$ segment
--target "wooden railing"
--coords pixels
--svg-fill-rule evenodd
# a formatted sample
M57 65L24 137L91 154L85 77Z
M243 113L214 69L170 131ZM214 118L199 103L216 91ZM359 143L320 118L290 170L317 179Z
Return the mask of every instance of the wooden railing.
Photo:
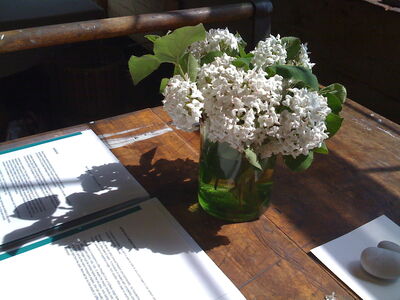
M270 30L270 20L269 16L272 11L272 5L269 0L263 1L254 0L250 2L217 6L178 10L159 13L144 14L138 15L94 20L37 27L13 30L0 32L0 53L5 53L72 43L109 38L137 33L152 32L152 31L177 28L182 26L193 25L200 23L206 23L221 22L225 23L242 19L248 19L253 18L254 29L253 32L254 37L253 42L259 40L269 34Z

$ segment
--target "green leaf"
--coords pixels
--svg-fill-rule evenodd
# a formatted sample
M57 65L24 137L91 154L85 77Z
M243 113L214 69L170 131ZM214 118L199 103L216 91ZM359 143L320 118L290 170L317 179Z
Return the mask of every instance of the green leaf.
M241 162L240 158L242 154L235 149L231 147L228 143L213 142L207 141L205 156L204 160L208 170L216 177L222 179L226 179L230 178L239 170Z
M223 52L219 51L212 51L208 53L203 57L201 59L201 65L207 64L213 62L216 57L219 57L223 55Z
M239 68L242 68L246 70L249 70L251 61L251 57L241 57L239 58L238 58L233 61L232 62L233 65Z
M245 46L243 46L239 44L239 53L240 57L246 57L247 54L246 54L245 50Z
M129 60L128 64L130 73L132 78L135 85L137 84L143 79L149 75L159 67L160 63L160 62L156 56L149 54L140 57L132 56Z
M238 40L239 41L238 45L239 51L239 56L241 57L245 57L247 55L245 51L245 49L247 45L247 44L243 39L239 33L236 33L235 36Z
M322 95L332 94L336 96L341 102L342 103L344 103L347 97L347 93L346 89L343 85L336 83L334 83L320 90L319 93Z
M190 80L194 82L196 81L199 68L198 60L190 53L188 57L188 63L187 70Z
M205 39L206 33L203 24L199 24L195 26L188 26L177 29L169 34L159 38L154 41L154 54L158 57L161 62L169 62L176 63L179 59L185 52L188 46L197 41Z
M291 156L284 156L284 160L286 165L293 171L299 172L307 169L311 166L313 159L313 151L309 151L308 155L300 155L295 158Z
M287 54L287 60L292 60L298 57L300 50L301 46L301 42L299 38L293 37L283 37L281 40L284 42Z
M183 73L182 75L181 72L178 66L175 64L173 73L174 77L176 75L181 75L182 77Z
M254 56L254 54L250 53L245 54L243 57L246 58L253 58Z
M146 38L150 41L154 43L154 41L158 39L159 38L161 37L158 35L145 35L144 37Z
M161 80L160 87L160 93L163 93L169 81L169 78L164 78Z
M337 114L339 114L342 109L342 103L339 99L335 94L326 94L328 107L331 109L332 113Z
M328 134L329 132L329 137L332 137L338 131L341 126L343 120L344 119L339 116L333 113L330 113L327 117L325 121L327 128Z
M184 73L188 74L191 81L192 80L194 82L196 80L199 67L197 59L190 53L186 53L179 61L179 65L180 65Z
M262 170L262 167L255 152L252 149L248 148L244 150L244 153L246 158L251 165L260 170Z
M174 71L174 75L178 75L184 76L186 73L192 81L196 80L199 67L197 59L190 53L187 53L181 57L178 61L178 63L175 63Z
M178 61L179 65L184 73L187 73L188 59L189 53L184 54L182 57L180 57Z
M287 79L293 79L297 81L303 82L307 86L316 90L318 90L319 86L318 81L316 77L310 70L303 67L296 66L282 65L274 65L266 68L266 72L271 76L277 74Z
M327 147L325 143L323 142L321 146L321 147L313 149L313 152L323 154L328 154L328 152L329 152Z

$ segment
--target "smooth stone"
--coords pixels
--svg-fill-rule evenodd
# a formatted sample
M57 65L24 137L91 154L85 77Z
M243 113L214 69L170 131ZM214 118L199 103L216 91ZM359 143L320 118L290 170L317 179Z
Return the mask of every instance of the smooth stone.
M395 279L400 277L400 253L390 250L382 248L370 247L363 250L361 254L361 265L366 272L376 277L384 279Z
M382 241L376 246L379 248L383 248L389 250L395 251L400 253L400 246L397 244L393 242L389 241Z

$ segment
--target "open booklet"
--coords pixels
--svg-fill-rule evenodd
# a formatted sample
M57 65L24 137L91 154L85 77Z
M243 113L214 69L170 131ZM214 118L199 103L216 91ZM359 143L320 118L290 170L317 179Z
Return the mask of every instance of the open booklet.
M344 235L311 250L314 255L340 279L358 295L363 299L368 300L400 300L400 280L388 280L377 278L367 273L362 267L360 261L360 257L363 250L369 247L376 247L380 241L385 240L400 244L400 227L386 216L383 215L367 223Z
M96 135L92 130L87 130L0 152L0 245L4 245L42 233L56 226L61 226L72 223L78 219L115 206L124 204L135 199L144 199L149 197L148 193L133 177Z
M58 138L6 151L0 152L0 242L6 251L0 252L0 299L10 299L205 299L245 299L240 292L168 212L156 198L150 199L148 194L92 131L88 130Z

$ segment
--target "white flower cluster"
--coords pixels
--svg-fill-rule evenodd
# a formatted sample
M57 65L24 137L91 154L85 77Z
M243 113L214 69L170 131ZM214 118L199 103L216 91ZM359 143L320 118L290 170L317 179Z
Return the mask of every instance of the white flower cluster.
M299 56L297 60L293 60L288 63L297 66L301 66L307 68L311 70L315 64L316 63L311 63L310 59L308 55L308 51L307 46L306 44L301 44L299 54Z
M231 63L236 59L226 54L215 58L213 62L201 66L195 83L179 75L172 77L164 91L164 107L171 117L178 128L189 131L196 130L196 123L203 121L207 122L208 130L208 137L211 141L226 142L239 151L252 147L262 159L277 154L289 155L296 157L301 154L307 155L310 150L319 147L328 136L325 120L327 116L331 111L327 104L327 99L316 92L307 89L289 88L290 82L278 75L268 78L268 74L260 66L278 63L287 64L285 46L279 37L272 36L263 42L259 43L257 48L253 51L254 57L253 61L258 67L251 69L239 68ZM206 41L193 44L190 50L199 57L210 51L221 50L221 46L236 49L238 45L238 39L226 30L209 30ZM302 45L299 55L299 60L290 64L312 67L308 57L306 45Z
M197 88L196 83L190 81L179 75L176 75L170 79L163 93L165 98L163 99L164 108L172 118L176 127L183 130L192 131L197 129L196 123L199 123L201 117L204 104L204 98Z
M280 36L275 37L271 35L271 36L263 41L260 41L257 45L255 49L251 52L254 56L252 62L256 67L264 69L266 67L270 66L274 64L285 64L287 55L286 49L284 44L280 38Z
M225 51L230 50L239 51L239 44L242 40L241 38L234 35L227 29L210 29L206 34L205 40L199 41L192 44L189 49L189 52L193 54L195 58L199 58L212 51Z
M254 50L251 52L254 56L251 62L257 67L263 69L274 64L286 64L304 67L310 69L316 64L310 62L307 50L307 44L301 44L301 45L298 57L296 60L287 60L287 53L284 41L283 42L279 35L275 37L271 35L271 36L264 40L259 42Z
M275 131L277 116L274 108L279 105L282 92L282 77L277 76L267 79L266 74L263 70L253 70L245 71L232 65L233 58L225 54L217 58L211 63L203 66L199 72L198 83L199 89L207 100L204 105L204 112L207 116L209 128L208 136L212 141L227 142L234 148L241 151L248 145L259 139L259 135L256 129L257 124L261 121L264 127L263 135Z
M269 157L274 154L290 155L296 157L301 154L307 155L310 150L321 146L322 142L328 138L327 130L325 122L326 117L331 111L327 104L327 99L314 91L310 91L305 88L301 89L294 88L289 90L282 104L289 109L285 109L280 113L279 122L280 126L273 140L266 144L261 146L258 151L261 157Z

